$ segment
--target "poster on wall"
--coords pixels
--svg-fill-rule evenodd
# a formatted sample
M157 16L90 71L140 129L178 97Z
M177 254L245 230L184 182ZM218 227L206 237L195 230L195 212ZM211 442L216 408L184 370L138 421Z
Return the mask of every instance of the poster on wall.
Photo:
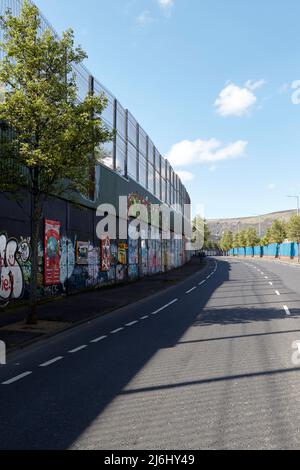
M111 263L110 254L110 241L109 237L105 238L107 239L101 240L101 270L106 272L110 271L110 261Z
M76 261L78 265L88 265L89 247L89 242L85 242L77 241L76 246Z
M127 251L128 245L125 243L119 243L118 246L118 263L124 265L128 264L127 263Z
M110 262L111 266L116 266L118 263L118 246L116 241L111 241L110 248Z
M139 241L137 240L131 240L130 238L129 242L128 251L129 264L138 264L139 262L139 257L138 253L139 249Z
M60 222L48 220L46 218L45 223L44 253L44 282L46 286L52 285L56 285L60 284L60 232L61 226Z

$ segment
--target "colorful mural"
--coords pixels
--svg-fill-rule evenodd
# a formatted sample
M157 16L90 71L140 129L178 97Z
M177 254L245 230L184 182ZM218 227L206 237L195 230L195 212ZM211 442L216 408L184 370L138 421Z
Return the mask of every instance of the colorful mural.
M45 219L45 228L44 251L44 282L46 286L51 285L60 284L60 230L61 226L60 222Z
M19 251L19 245L17 240L12 238L8 240L6 234L1 234L0 237L0 304L3 303L7 304L9 301L22 298L25 286L23 270L18 259L23 259L23 262L27 262L30 255L30 249L23 241L22 251Z
M110 271L110 240L108 236L105 240L101 240L101 270L104 271Z

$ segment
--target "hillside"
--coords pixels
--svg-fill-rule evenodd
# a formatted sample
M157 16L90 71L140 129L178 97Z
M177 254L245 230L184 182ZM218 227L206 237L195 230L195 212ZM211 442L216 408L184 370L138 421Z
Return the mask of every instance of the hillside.
M245 218L219 219L208 219L207 222L212 238L213 239L217 239L221 237L224 231L231 231L235 233L238 231L238 227L241 230L246 229L250 227L255 227L259 228L259 217L247 217ZM266 231L272 224L275 219L280 219L286 221L296 212L292 210L287 211L276 212L267 214L261 216L261 227L262 235L264 235Z

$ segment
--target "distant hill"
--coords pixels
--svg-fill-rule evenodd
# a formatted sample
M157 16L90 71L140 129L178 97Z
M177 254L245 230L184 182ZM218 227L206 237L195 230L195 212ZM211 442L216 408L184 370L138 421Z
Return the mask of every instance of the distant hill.
M220 239L224 231L231 231L234 233L238 232L238 226L240 230L246 229L250 227L257 227L257 232L259 228L259 217L247 217L245 218L219 219L208 219L207 222L211 235L211 239ZM261 215L261 225L262 237L266 232L267 230L272 224L275 219L279 219L284 221L288 221L291 216L296 212L292 210L277 212Z

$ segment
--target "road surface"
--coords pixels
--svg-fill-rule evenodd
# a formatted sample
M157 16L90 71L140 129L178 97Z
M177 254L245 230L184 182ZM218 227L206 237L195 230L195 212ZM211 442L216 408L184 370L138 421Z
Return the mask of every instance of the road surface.
M182 283L152 297L50 339L12 357L8 365L0 368L0 449L169 449L300 449L300 369L297 342L300 338L300 268L257 260L229 260L217 258L208 260L207 268Z

